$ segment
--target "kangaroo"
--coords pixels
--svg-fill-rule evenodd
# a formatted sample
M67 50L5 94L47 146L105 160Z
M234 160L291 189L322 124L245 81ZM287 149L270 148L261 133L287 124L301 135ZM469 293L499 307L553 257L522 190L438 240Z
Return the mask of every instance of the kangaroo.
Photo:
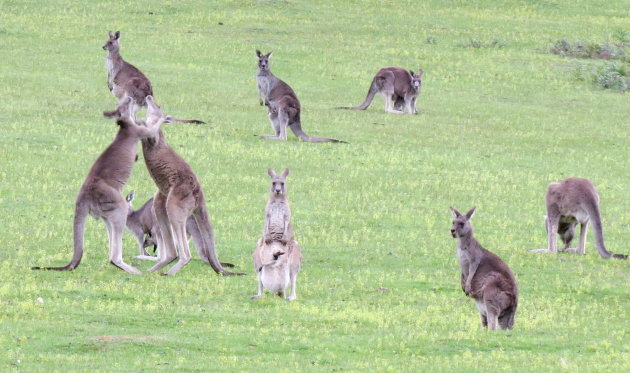
M461 269L461 285L466 295L472 297L475 301L480 314L482 326L491 330L496 330L498 326L502 329L512 329L518 301L518 291L516 281L509 267L496 255L482 247L474 237L472 224L470 220L476 211L474 207L464 215L451 207L451 211L454 217L451 232L452 236L457 239L456 247Z
M151 82L139 69L124 60L120 54L120 46L119 42L120 34L120 30L113 33L110 30L108 34L109 38L101 49L108 51L106 58L106 66L108 74L108 88L119 101L123 100L126 97L132 97L135 102L133 109L134 117L141 107L147 107L146 97L153 94ZM194 119L182 119L171 117L169 121L174 122L202 124L206 122ZM113 112L104 112L104 116L111 116Z
M78 194L75 205L75 212L73 229L74 239L74 253L71 261L68 265L61 267L33 267L33 269L58 270L72 270L78 267L83 255L85 222L88 214L104 220L109 235L109 259L112 264L132 274L140 274L141 271L123 261L122 254L122 236L125 226L128 209L126 201L122 196L122 190L129 178L137 155L137 144L139 140L153 136L159 131L160 125L164 122L164 118L149 118L146 127L136 125L133 118L132 108L134 104L132 97L127 97L120 104L115 112L119 129L114 140L97 159L88 174ZM146 100L150 106L153 102L152 96L147 96Z
M258 70L256 78L258 87L260 104L264 104L268 106L268 115L275 135L257 135L263 138L277 140L287 140L287 127L291 128L296 137L305 142L335 142L346 143L343 141L334 139L318 137L312 137L308 135L302 130L300 117L301 109L300 103L296 95L290 86L273 75L270 70L269 59L273 52L263 55L259 50L255 50L258 57Z
M258 240L256 248L253 253L254 268L258 276L258 292L251 299L259 299L262 295L263 289L267 289L290 301L296 300L296 287L297 275L300 270L302 256L300 247L294 237L290 221L291 217L291 211L286 195L286 178L290 172L286 168L279 177L271 167L267 172L272 179L269 198L265 210L265 220L262 237ZM290 284L292 292L287 296L286 291Z
M158 262L149 271L157 271L179 257L179 261L164 274L169 275L174 275L191 260L191 256L186 232L187 222L191 215L194 219L196 226L191 233L196 246L202 260L207 264L211 265L215 272L225 275L243 275L225 270L216 255L214 236L201 186L197 177L185 160L174 151L167 143L163 131L158 131L154 137L143 139L142 144L144 158L149 172L158 188L153 200L153 210L159 227L158 242ZM147 110L147 118L154 116L164 117L158 105L150 105Z
M139 247L139 258L144 259L157 260L157 257L151 255L146 251L146 247L153 245L153 251L156 252L157 246L157 232L158 228L152 213L153 198L149 199L140 209L136 210L133 209L132 202L135 197L135 192L131 191L125 198L128 204L128 212L126 224L128 229L136 239Z
M595 188L590 180L581 178L568 178L561 182L549 184L546 196L546 206L547 210L546 223L548 242L547 249L530 250L534 252L544 252L557 253L556 233L561 236L564 246L561 251L574 252L584 255L587 229L589 221L593 225L597 249L602 258L628 259L628 255L620 254L613 254L605 248L599 204L600 198ZM570 245L574 235L575 228L580 222L580 236L577 249L571 249Z
M421 90L422 82L423 70L419 69L417 73L400 67L388 67L380 69L373 79L366 97L364 101L361 105L353 107L340 107L340 109L367 110L377 92L385 99L385 112L389 113L400 114L406 113L411 114L417 114L416 102Z
M127 220L127 227L136 238L141 250L140 255L133 258L136 259L158 261L158 257L150 255L144 249L152 245L154 253L156 252L158 243L157 238L160 233L158 224L153 212L153 198L149 199L140 209L134 211L131 202L136 194L132 192L125 198L129 204L129 214ZM188 242L192 236L199 237L200 234L194 217L190 216L187 220L186 225L186 235ZM196 241L195 246L201 258L204 254L201 251L202 245ZM221 262L222 266L227 267L234 267L234 264Z

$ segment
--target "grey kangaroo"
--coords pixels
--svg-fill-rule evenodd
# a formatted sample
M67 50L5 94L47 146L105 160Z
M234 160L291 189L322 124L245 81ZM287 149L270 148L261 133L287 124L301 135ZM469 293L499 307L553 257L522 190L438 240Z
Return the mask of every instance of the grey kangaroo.
M474 237L472 224L470 220L476 211L474 207L464 215L451 207L451 211L454 218L451 230L452 236L457 239L456 247L461 269L461 285L466 295L474 299L480 313L482 326L496 331L497 327L510 330L513 326L518 300L518 291L516 281L510 268L496 255L482 247Z
M620 254L613 254L605 248L599 204L600 198L591 181L581 178L568 178L561 182L549 184L546 196L546 206L547 210L546 225L548 240L548 245L547 249L530 250L534 252L544 252L557 253L557 243L556 234L560 235L564 245L562 251L573 252L584 255L587 229L589 221L593 226L597 249L602 258L628 259L628 255ZM571 249L570 245L574 235L575 228L580 222L580 236L577 249Z
M259 94L260 105L264 104L268 106L268 115L275 135L258 135L266 139L283 140L287 140L287 127L291 128L293 132L301 141L310 142L345 142L340 140L318 137L312 137L308 135L302 130L300 117L301 109L300 103L296 95L290 86L273 75L270 70L269 59L273 52L263 55L259 50L255 50L258 57L258 68L256 77Z
M160 233L158 224L153 212L153 198L149 199L139 210L133 210L132 202L136 193L132 192L127 195L126 199L129 204L129 212L127 220L127 227L132 233L136 239L140 248L140 255L133 258L137 259L158 261L158 257L148 254L145 249L150 246L153 246L154 254L157 250L158 246L158 237ZM186 227L186 234L188 241L192 236L196 237L195 241L195 246L202 260L205 256L201 250L202 246L200 239L200 231L193 216L187 218ZM222 266L227 267L234 267L234 264L221 262Z
M340 107L341 109L362 110L367 110L377 92L385 99L385 112L389 113L400 114L406 113L411 114L417 114L416 103L421 91L422 83L423 70L420 68L416 74L411 70L407 70L401 67L388 67L380 69L373 79L366 97L364 101L361 105L353 107Z
M146 107L146 97L153 94L151 82L139 69L124 60L120 54L120 44L119 46L120 30L113 33L109 30L108 39L102 48L108 51L106 58L106 66L108 74L108 88L119 101L131 96L135 102L133 109L134 117L141 107ZM170 117L170 122L177 122L202 124L205 122L194 119L181 119ZM104 116L110 116L112 112L104 112Z
M74 253L71 261L68 265L61 267L33 267L33 269L60 270L72 270L78 266L82 258L84 247L84 236L85 224L88 214L104 220L109 235L109 259L112 264L132 274L140 274L141 271L123 261L122 254L122 237L125 226L128 210L127 203L122 195L122 190L129 178L137 156L137 144L140 139L149 138L158 133L160 125L164 122L164 118L154 117L147 118L146 126L139 126L134 122L132 108L134 104L132 97L127 97L119 105L115 113L110 113L112 117L117 119L118 131L114 140L97 159L91 169L78 194L75 205L75 212L73 228L74 240ZM147 96L146 99L150 106L153 102L152 96Z
M286 169L278 176L273 169L269 169L268 173L271 178L270 195L265 210L265 220L262 237L258 240L256 248L253 253L254 267L258 277L258 293L251 298L256 299L261 297L264 289L269 290L290 301L296 300L296 287L297 275L300 270L302 256L300 248L294 237L290 221L291 217L291 211L286 195L286 178L290 170ZM291 285L291 293L287 296L286 291Z
M167 144L164 134L160 130L156 135L142 140L143 155L149 172L158 188L153 200L153 210L159 227L158 242L158 262L149 271L157 271L179 257L178 262L167 271L165 275L174 275L191 260L191 256L186 231L188 219L191 215L196 223L195 229L190 232L203 262L209 265L218 273L225 275L241 275L243 274L226 271L216 256L214 235L201 186L197 177L185 160L180 156ZM147 118L152 116L165 117L157 105L149 105L147 112Z

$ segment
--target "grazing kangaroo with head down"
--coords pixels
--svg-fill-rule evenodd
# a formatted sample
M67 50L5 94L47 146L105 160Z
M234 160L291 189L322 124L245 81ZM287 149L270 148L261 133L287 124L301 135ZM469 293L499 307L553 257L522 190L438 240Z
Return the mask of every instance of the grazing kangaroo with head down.
M201 186L197 177L185 160L174 151L167 143L163 131L158 131L157 135L143 140L142 145L144 158L149 172L158 188L153 200L153 208L159 229L158 240L158 263L148 271L157 271L179 257L179 261L164 274L173 275L189 262L191 258L186 231L188 218L192 216L197 224L191 232L202 261L212 266L217 273L228 275L242 275L225 270L216 255L214 236ZM154 116L164 116L157 105L150 105L147 110L147 118Z
M576 252L581 255L585 254L585 243L588 223L592 222L598 251L601 257L606 258L627 259L628 255L620 254L613 254L605 248L599 204L599 196L594 186L588 179L578 178L568 178L561 182L549 184L546 196L546 205L547 209L546 224L548 240L548 249L542 249L530 250L534 252L544 252L557 253L556 233L560 235L564 244L563 251ZM576 225L580 222L580 236L577 250L570 248Z
M423 70L419 69L417 73L400 67L387 67L380 70L373 79L366 97L364 101L361 105L353 107L340 107L341 109L364 110L368 108L377 92L385 99L385 112L399 114L407 113L412 114L417 114L416 102L421 90L422 82Z
M473 298L480 313L482 326L495 330L498 326L502 329L509 329L513 327L518 300L518 293L517 284L511 270L498 256L483 248L473 236L473 228L470 220L475 211L474 207L464 215L451 207L451 211L455 219L451 229L452 236L457 239L457 252L461 269L461 284L465 294Z
M135 102L133 109L134 117L141 107L147 107L146 97L153 94L151 82L139 69L125 61L119 53L120 47L119 43L120 31L113 33L109 31L109 38L102 48L108 51L106 58L106 65L108 73L108 87L115 97L120 101L127 97L132 97ZM203 124L203 121L192 119L180 119L171 117L170 121L175 122ZM110 116L113 112L104 112L104 116Z
M262 237L258 240L256 248L253 253L254 268L258 276L258 293L251 298L256 299L261 298L264 288L274 292L290 301L296 299L296 285L297 275L300 270L302 256L300 248L294 237L290 221L291 217L291 211L286 195L286 178L290 170L287 169L278 177L273 169L269 169L268 173L272 180L269 198L265 210L265 220ZM291 285L291 294L287 297L286 290Z
M302 130L300 117L301 109L300 103L296 95L290 86L273 75L270 70L269 58L271 57L272 51L264 56L259 50L255 50L258 57L257 83L260 103L268 106L268 115L275 135L258 135L266 139L283 140L287 140L287 127L291 128L294 134L301 140L307 142L345 142L340 140L318 137L312 137L308 135Z
M133 210L131 203L134 197L134 193L132 191L126 198L129 204L129 214L127 220L127 227L136 238L141 250L140 255L133 258L136 259L157 261L159 257L150 255L143 249L152 245L154 254L158 247L158 237L160 233L159 227L153 211L153 198L149 199L139 210ZM186 234L188 241L193 235L196 248L201 258L204 259L204 255L201 250L202 246L200 239L200 231L193 216L189 216L186 223ZM221 262L222 266L227 267L234 267L234 264Z
M74 239L74 252L72 260L68 265L61 267L33 267L33 269L64 270L72 270L78 266L82 258L83 253L85 222L88 214L104 220L109 235L109 259L111 263L131 274L141 274L139 270L132 266L125 263L122 258L122 237L125 226L128 210L127 203L121 194L124 186L130 177L137 153L137 143L141 139L153 136L159 131L160 125L164 122L164 118L154 117L148 118L146 127L136 125L133 118L132 108L134 104L131 96L122 101L113 115L117 120L118 132L114 140L97 159L91 169L78 194L75 205L75 213L73 229ZM146 99L149 104L153 103L153 97L148 95Z

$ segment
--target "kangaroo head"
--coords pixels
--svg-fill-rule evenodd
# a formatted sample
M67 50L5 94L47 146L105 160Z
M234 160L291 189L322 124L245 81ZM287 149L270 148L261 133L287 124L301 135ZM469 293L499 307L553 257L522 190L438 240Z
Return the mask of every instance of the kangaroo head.
M132 97L127 96L126 98L119 102L118 106L117 106L116 110L103 113L105 117L116 120L121 121L130 121L135 123L135 114L133 109L135 102Z
M275 171L269 167L268 173L272 180L270 193L273 195L278 196L282 196L286 195L286 187L285 182L287 177L289 173L289 169L285 168L283 172L280 176L276 175Z
M270 58L272 54L271 50L267 55L262 54L259 50L255 50L258 57L258 68L262 71L267 71L270 69L269 58Z
M170 116L164 115L152 96L148 95L145 99L147 106L147 110L146 125L154 125L160 121L165 122L169 122L173 119Z
M575 234L575 229L577 225L577 220L573 219L568 220L564 220L561 218L558 225L558 229L557 234L560 236L565 248L569 248ZM548 234L549 227L548 218L549 217L545 216L545 227Z
M113 33L110 30L108 34L109 38L103 46L102 48L105 50L112 52L117 52L120 48L118 40L120 36L120 31L115 31L117 32Z
M415 73L411 70L409 70L410 73L412 78L411 83L411 84L416 90L420 88L422 84L422 77L424 73L422 69L419 69L417 73Z
M474 214L476 208L474 207L468 211L464 216L458 211L451 206L450 209L454 218L451 229L451 233L454 238L464 237L465 236L472 235L473 226L470 220Z

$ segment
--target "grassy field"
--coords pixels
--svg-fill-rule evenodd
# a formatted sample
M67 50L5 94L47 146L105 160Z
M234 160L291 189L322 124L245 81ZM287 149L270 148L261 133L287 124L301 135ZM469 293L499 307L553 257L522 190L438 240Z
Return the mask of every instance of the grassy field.
M630 12L625 1L603 0L526 2L518 1L304 1L135 2L3 1L0 5L0 247L0 372L176 371L542 371L601 372L630 371L630 269L627 261L602 260L597 254L592 233L587 239L587 256L531 254L527 250L546 246L544 196L547 184L570 176L589 177L599 190L607 245L612 252L630 253L629 160L630 96L575 79L570 71L573 60L548 53L557 39L602 43L620 31L630 32ZM71 258L74 199L92 163L113 138L116 126L100 114L116 104L106 85L103 44L109 30L121 30L121 55L151 78L158 103L171 115L207 120L209 126L177 125L163 127L169 143L192 165L202 183L215 229L219 259L235 263L249 275L235 278L219 277L196 257L175 277L129 275L107 263L107 236L102 223L90 219L86 232L86 254L75 272L32 272L32 265L65 265ZM478 206L474 220L478 241L509 263L520 286L520 302L513 331L490 333L481 329L475 304L461 292L454 240L450 237L450 205L462 210ZM289 303L269 294L257 302L248 298L257 288L250 255L261 232L268 186L267 167L291 169L288 182L295 234L305 253L295 301ZM302 128L311 135L343 139L350 144L299 143L291 133L288 142L268 142L252 135L271 132L265 109L257 104L255 49L273 52L271 71L293 87L302 103ZM417 116L385 114L379 96L365 113L333 109L362 102L375 71L391 65L426 71ZM156 190L140 160L124 192L136 190L137 207ZM151 264L131 261L137 250L132 235L125 233L125 259L146 270Z

